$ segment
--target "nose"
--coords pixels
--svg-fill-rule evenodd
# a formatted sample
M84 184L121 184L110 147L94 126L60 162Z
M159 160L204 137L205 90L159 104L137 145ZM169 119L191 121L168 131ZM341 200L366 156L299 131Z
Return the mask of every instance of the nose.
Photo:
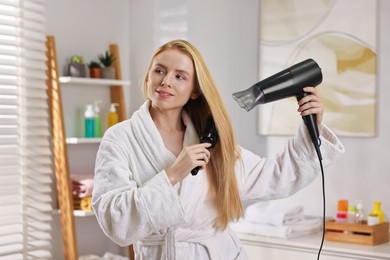
M171 85L170 74L166 74L161 83L161 86L166 87L171 87Z

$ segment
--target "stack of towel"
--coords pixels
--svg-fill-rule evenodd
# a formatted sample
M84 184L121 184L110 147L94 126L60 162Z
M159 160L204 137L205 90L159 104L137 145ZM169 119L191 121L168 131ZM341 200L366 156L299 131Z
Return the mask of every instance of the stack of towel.
M78 210L91 211L92 209L92 201L93 179L93 175L85 174L81 174L77 175L72 175L71 177L72 181L72 185L73 201L74 209Z
M259 235L270 237L286 238L290 238L304 235L316 232L321 230L322 223L321 218L305 217L303 207L301 206L286 206L276 205L269 202L259 202L246 207L245 216L235 223L230 224L231 229L236 232Z

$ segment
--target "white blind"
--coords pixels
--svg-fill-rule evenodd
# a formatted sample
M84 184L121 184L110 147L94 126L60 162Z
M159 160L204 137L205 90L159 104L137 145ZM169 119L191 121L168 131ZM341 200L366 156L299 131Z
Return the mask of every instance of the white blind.
M51 158L50 135L50 124L46 89L45 40L44 0L0 0L0 259L51 259L51 236L52 198L51 184L53 173Z

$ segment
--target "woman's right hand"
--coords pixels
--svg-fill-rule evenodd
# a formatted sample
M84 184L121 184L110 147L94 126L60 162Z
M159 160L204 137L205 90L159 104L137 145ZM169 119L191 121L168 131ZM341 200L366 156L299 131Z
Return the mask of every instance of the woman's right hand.
M209 143L201 143L194 145L184 147L177 158L174 163L165 170L168 177L172 185L174 185L178 182L182 180L190 173L192 169L198 166L204 168L209 161L210 155L209 149L206 149L212 145Z

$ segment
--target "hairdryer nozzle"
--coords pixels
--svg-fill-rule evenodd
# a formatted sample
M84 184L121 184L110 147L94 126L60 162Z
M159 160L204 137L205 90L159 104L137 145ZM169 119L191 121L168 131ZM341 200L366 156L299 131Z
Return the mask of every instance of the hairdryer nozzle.
M255 107L256 105L261 104L265 102L263 92L255 85L246 90L234 93L233 92L233 97L237 102L239 105L247 111L249 111Z

